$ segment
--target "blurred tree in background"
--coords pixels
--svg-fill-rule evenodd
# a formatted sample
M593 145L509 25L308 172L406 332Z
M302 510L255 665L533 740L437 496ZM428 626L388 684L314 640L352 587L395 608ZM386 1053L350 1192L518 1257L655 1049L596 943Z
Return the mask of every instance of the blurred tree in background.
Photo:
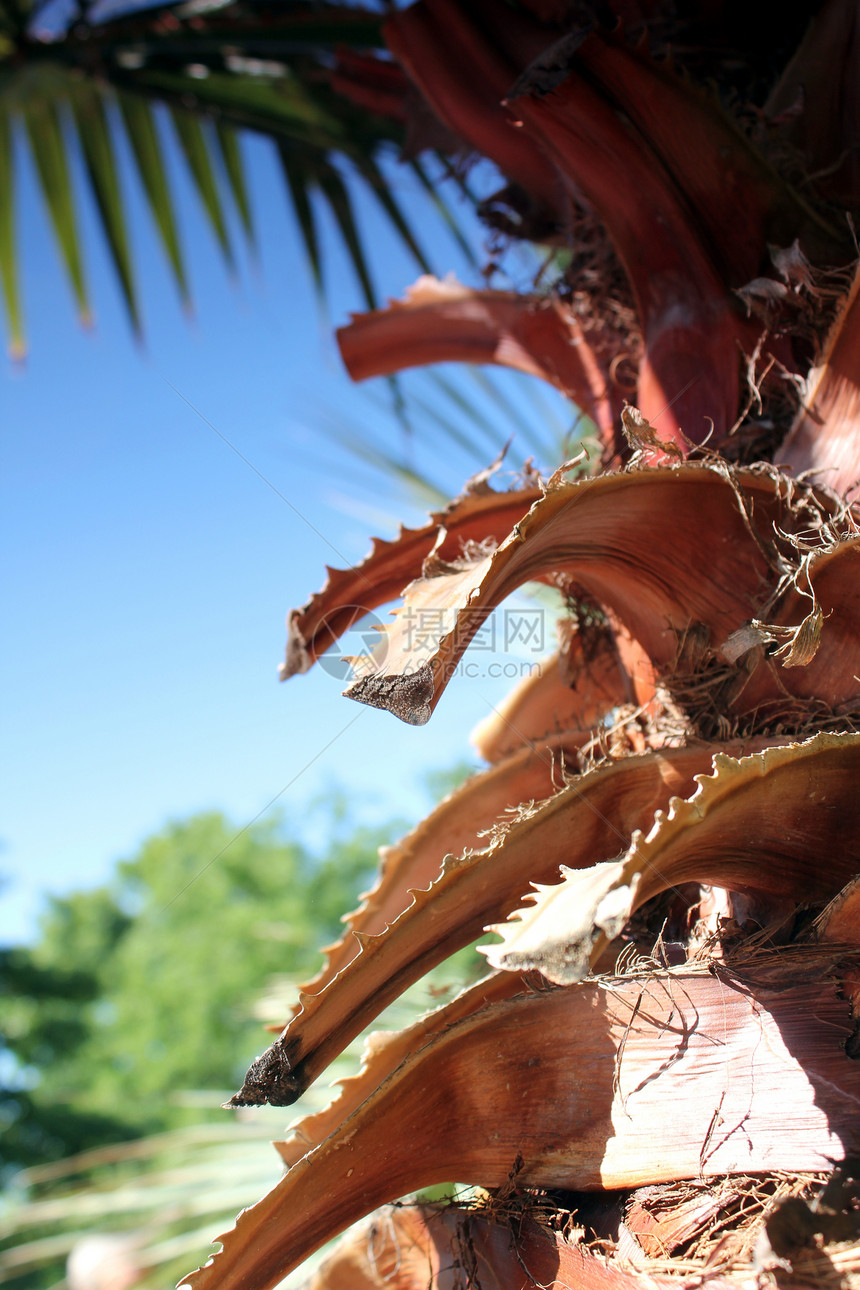
M49 899L36 945L0 950L0 1123L3 1173L0 1194L0 1284L15 1290L54 1290L74 1283L63 1279L69 1251L104 1257L135 1269L134 1285L160 1287L173 1284L190 1259L202 1257L213 1229L275 1180L279 1169L270 1145L292 1114L225 1115L220 1106L263 1041L262 1021L282 1021L294 997L296 980L312 976L319 963L319 946L337 938L342 910L355 906L377 863L376 847L400 832L402 821L363 829L346 799L334 792L302 824L321 844L312 846L277 818L239 830L215 811L170 824L144 842L135 857L118 863L108 884ZM391 1006L391 1025L404 1025L431 1002L425 986ZM431 992L476 966L474 952L465 951L432 978ZM430 793L442 796L471 769L465 763L427 778ZM299 1109L319 1109L328 1094L316 1088ZM357 1059L357 1043L336 1071L345 1074Z
M208 1102L214 1112L260 1044L260 1024L249 1012L247 1002L273 974L313 971L320 946L337 935L341 910L350 906L375 866L379 832L363 833L335 797L321 825L330 846L321 857L274 822L260 823L240 832L220 814L210 812L170 826L144 842L136 857L118 864L112 881L101 887L50 899L37 945L2 952L4 1063L1 1107L4 1173L96 1146L202 1119L200 1107L182 1107L184 1091L215 1090Z

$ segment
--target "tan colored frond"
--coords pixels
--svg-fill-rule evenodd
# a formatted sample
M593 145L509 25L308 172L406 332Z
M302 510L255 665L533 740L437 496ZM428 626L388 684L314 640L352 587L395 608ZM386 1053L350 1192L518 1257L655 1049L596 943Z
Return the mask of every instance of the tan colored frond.
M543 888L507 923L494 926L503 943L484 948L491 966L516 971L535 970L562 984L580 979L605 946L620 931L635 909L657 893L686 882L703 882L750 894L761 903L765 917L788 903L830 900L860 867L860 842L852 812L860 768L860 736L820 734L801 744L773 747L739 759L716 753L713 774L697 776L698 788L688 799L674 798L666 810L659 810L650 831L645 823L621 858L586 870L567 869L563 883Z
M452 501L445 510L432 514L428 524L418 529L402 528L396 540L373 539L371 551L358 565L344 570L328 568L327 584L302 607L289 613L286 658L279 671L282 681L306 670L362 616L398 597L408 582L420 576L425 561L432 555L443 561L459 559L467 543L495 538L501 540L541 494L541 490L533 485L498 493L485 485Z
M386 905L398 914L376 935L361 934L356 955L315 994L302 993L301 1007L276 1043L254 1063L234 1104L266 1101L290 1105L364 1027L411 984L445 958L478 937L487 925L514 912L534 883L554 883L562 866L581 866L581 880L592 897L581 890L576 893L576 913L584 915L590 934L592 911L603 894L603 886L626 872L622 863L608 863L629 846L638 829L650 827L657 812L668 809L679 793L691 792L697 777L710 771L714 748L700 746L665 750L602 765L572 781L540 806L529 802L502 824L483 850L447 855L431 847L435 828L443 835L449 814L444 803L418 834L425 887L391 886ZM467 803L472 795L460 789L460 803ZM416 876L405 863L402 875ZM506 924L508 935L521 924Z
M406 588L401 608L346 693L357 700L389 710L411 724L424 724L429 718L469 644L491 611L528 579L543 578L580 591L610 613L643 650L659 673L671 673L677 661L678 643L694 624L714 653L730 634L773 602L794 552L779 532L791 530L805 514L778 473L743 471L733 473L715 464L685 464L560 484L546 491L495 550L455 569L433 566ZM757 706L786 694L785 672L778 682L763 665L755 697ZM702 537L719 532L719 543L710 550ZM826 632L819 655L828 656ZM753 702L745 690L743 704Z
M793 984L789 955L778 987L750 990L741 976L678 971L641 978L602 979L488 1005L460 1022L441 1026L364 1100L321 1145L311 1150L261 1202L241 1215L234 1230L221 1236L222 1252L183 1282L200 1290L234 1290L251 1285L267 1290L329 1238L381 1204L420 1187L453 1178L490 1187L503 1186L514 1172L519 1185L587 1190L763 1170L818 1170L843 1157L854 1141L860 1070L839 1048L838 1038L849 1034L846 1005L832 981Z

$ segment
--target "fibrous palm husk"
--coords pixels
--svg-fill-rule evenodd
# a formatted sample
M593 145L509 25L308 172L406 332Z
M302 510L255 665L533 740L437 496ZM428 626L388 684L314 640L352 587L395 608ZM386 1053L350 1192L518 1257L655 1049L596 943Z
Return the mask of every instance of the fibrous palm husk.
M268 1284L337 1228L402 1191L452 1177L496 1187L517 1157L524 1159L523 1185L589 1189L744 1170L790 1168L768 1123L757 1140L745 1118L747 1153L730 1159L722 1137L709 1167L705 1147L723 1122L734 1061L751 1061L745 1025L724 1033L719 1077L699 1049L686 1078L699 1109L715 1099L707 1078L718 1079L723 1090L705 1128L684 1112L698 1149L681 1139L659 1168L638 1158L636 1143L660 1132L657 1105L667 1105L665 1078L640 1130L620 1125L616 1094L624 1106L679 1060L660 1047L672 1030L677 982L701 1018L721 977L653 975L673 1001L667 1018L652 1018L643 1042L657 1066L625 1090L594 1077L587 1128L547 1109L561 1097L561 1085L529 1087L548 1120L528 1125L512 1110L513 1064L525 1050L536 1069L561 1080L555 1060L576 1066L584 1052L565 1052L563 1016L573 1015L572 1032L605 1033L616 1066L625 1056L641 1002L631 1006L622 1040L604 983L573 985L567 1014L551 993L530 993L524 971L567 985L579 981L644 902L661 891L691 882L717 884L751 898L761 922L801 900L830 900L860 866L849 810L860 761L860 735L820 735L799 743L771 734L740 745L693 744L607 762L554 788L554 752L577 746L579 731L564 731L555 740L514 754L457 792L390 856L382 876L280 1038L252 1067L236 1102L289 1104L393 997L493 921L520 909L488 956L505 970L401 1035L377 1037L364 1068L329 1108L301 1124L281 1150L291 1170L279 1188L247 1217L215 1264L219 1285ZM436 652L463 651L472 630L468 615L501 599L524 576L561 570L616 620L613 650L623 633L655 668L667 668L685 631L721 644L728 662L754 654L743 680L759 697L776 691L795 703L804 691L791 683L817 664L834 700L854 664L844 633L827 635L821 605L846 599L851 623L853 536L839 536L844 517L825 496L799 489L775 472L735 472L710 463L647 470L566 486L558 475L495 552L465 553L458 563L425 561L423 578L406 589L407 606L445 586L452 631L436 633ZM683 546L664 561L639 555L628 526L638 504L643 526L666 515L679 538L708 518L732 536L696 581ZM839 1007L844 1038L851 1038L851 1017L833 985L810 979L795 960L779 991L784 1004L795 989L798 1010L823 1010L826 990ZM847 1152L847 1128L826 1141L808 1115L785 1148L796 1168L822 1168L825 1150ZM780 1008L760 980L738 994L758 1024ZM284 1219L301 1189L308 1232L292 1234ZM482 1071L483 1120L471 1098L461 1121L456 1104ZM827 1080L840 1089L842 1050L831 1042ZM550 882L560 867L566 878L522 907L529 884ZM768 1068L752 1082L771 1091L787 1075ZM497 820L489 845L474 851L477 823L490 824ZM384 1126L396 1122L407 1149L400 1161ZM396 622L382 666L397 671ZM767 638L779 642L781 672L763 652ZM843 948L824 951L827 969L846 963ZM803 1051L796 1066L807 1079L814 1054ZM525 796L535 783L552 794L540 803ZM806 618L818 622L813 644L803 644ZM748 1068L733 1081L752 1100ZM829 1133L839 1116L829 1106L823 1119ZM593 720L603 709L586 685ZM608 1098L605 1123L596 1112L601 1094ZM314 1219L315 1189L327 1199ZM799 1082L787 1095L802 1109ZM595 1008L609 1030L593 1029ZM427 1137L417 1135L419 1104ZM335 1162L348 1159L347 1183ZM503 804L518 808L502 823Z
M582 1194L518 1192L513 1184L494 1193L445 1203L386 1206L345 1235L314 1274L309 1290L423 1290L430 1280L442 1290L456 1290L463 1285L516 1285L523 1290L655 1290L693 1283L714 1290L756 1290L776 1273L780 1285L803 1287L829 1285L855 1288L860 1272L860 1251L856 1216L842 1211L841 1231L833 1234L828 1194L834 1181L797 1173L766 1178L741 1176L721 1182L702 1181L638 1189L625 1207L623 1192L605 1205L609 1225ZM595 1215L603 1235L596 1240L589 1229ZM682 1249L680 1257L668 1257L669 1248ZM607 1226L617 1228L608 1240Z
M642 1290L642 1276L634 1270L611 1265L599 1252L570 1243L561 1232L543 1227L540 1202L516 1198L514 1204L477 1204L465 1209L450 1205L420 1205L382 1209L342 1239L313 1277L308 1290L423 1290L429 1279L442 1290L454 1290L465 1281L472 1284L515 1284L533 1290ZM646 1282L651 1288L676 1284L659 1276Z
M570 205L582 203L599 214L633 290L642 334L636 401L663 437L682 447L711 433L721 446L735 423L740 393L739 349L750 354L761 341L783 365L793 363L791 349L744 316L733 293L764 273L768 243L787 248L800 233L815 263L847 264L853 251L842 230L811 208L729 121L716 96L677 73L670 60L655 60L645 39L633 45L624 31L603 29L595 12L538 14L506 10L492 0L464 7L447 0L425 0L391 16L386 26L387 43L439 117L473 147L491 158L528 196L521 217L524 237L539 219L567 232Z
M610 1265L553 1237L504 1252L498 1224L477 1222L473 1244L497 1285L653 1284L672 1267L718 1285L750 1287L783 1257L775 1219L762 1246L690 1248L700 1229L759 1185L761 1195L801 1202L801 1180L858 1151L859 847L853 811L860 766L860 539L850 500L768 464L738 466L778 444L794 471L829 471L840 488L854 481L856 291L847 291L856 248L849 219L826 202L854 172L856 16L847 0L827 0L759 120L738 102L759 76L771 81L772 31L746 67L721 25L726 7L609 5L603 10L551 0L422 0L387 19L388 48L448 131L498 164L509 185L487 204L496 227L564 249L545 299L424 281L410 297L345 328L341 345L356 376L456 352L530 369L588 404L614 472L568 483L569 465L515 493L467 497L341 574L293 618L286 674L306 667L366 609L403 597L373 656L358 659L348 694L419 726L429 719L483 622L511 593L535 578L560 589L577 620L604 624L609 685L597 695L598 664L574 678L534 678L481 736L494 768L463 787L396 848L281 1036L252 1067L237 1101L289 1103L389 1000L494 920L501 942L485 948L497 972L399 1034L371 1037L363 1067L328 1108L300 1122L279 1149L289 1172L223 1241L223 1251L190 1281L199 1289L270 1286L337 1230L413 1188L457 1179L486 1189L624 1195L623 1226ZM461 1265L454 1246L463 1212L451 1208L438 1246L414 1223L426 1284L445 1286L450 1264L480 1285L477 1263ZM818 118L803 98L807 84L822 90L822 51L832 54L832 94ZM808 1263L810 1286L858 1267L856 1251L837 1261ZM382 1254L383 1278L410 1286L416 1264ZM354 1256L342 1274L371 1290L381 1269ZM669 919L679 939L624 969ZM829 1241L820 1207L803 1240ZM618 408L619 361L634 407ZM675 37L687 66L677 69L665 43ZM797 1184L793 1196L774 1189L781 1170ZM541 1269L536 1282L521 1264L525 1247ZM782 174L770 163L800 149ZM398 80L395 111L410 111ZM356 73L367 95L373 68Z
M674 798L666 811L658 810L649 833L635 833L626 854L584 871L566 868L562 884L538 889L529 906L516 912L511 922L494 926L503 943L485 949L491 965L512 970L538 970L549 979L563 984L580 978L603 946L621 930L636 908L658 892L691 880L715 884L773 903L781 900L822 902L835 895L860 869L860 846L851 809L860 768L860 735L819 735L801 744L774 747L738 760L716 753L712 775L699 775L696 792L685 800Z
M422 1048L412 1051L322 1143L308 1152L265 1199L241 1216L234 1232L224 1235L222 1252L185 1283L197 1287L271 1286L328 1238L388 1199L452 1177L486 1186L502 1186L514 1170L520 1185L584 1190L634 1186L682 1178L784 1169L819 1170L855 1149L860 1072L838 1045L851 1031L847 1007L829 976L834 955L822 955L813 975L804 961L799 972L788 954L782 962L778 988L755 986L735 971L681 970L631 978L600 979L487 1004L452 1025L441 1008ZM368 1084L375 1084L372 1059L365 1072Z

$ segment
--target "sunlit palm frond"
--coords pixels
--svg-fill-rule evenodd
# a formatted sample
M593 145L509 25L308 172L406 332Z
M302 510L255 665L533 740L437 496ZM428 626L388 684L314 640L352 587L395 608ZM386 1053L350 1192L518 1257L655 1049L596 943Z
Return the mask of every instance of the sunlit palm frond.
M17 152L26 138L79 317L88 321L91 311L80 231L78 172L83 170L134 331L142 329L133 255L117 157L127 141L172 276L186 305L190 294L164 155L169 128L160 109L167 107L178 154L227 265L233 267L236 252L230 232L230 205L246 238L253 243L253 219L237 132L252 131L274 139L315 281L321 288L322 270L316 230L316 208L330 212L369 307L376 303L371 256L353 211L357 185L372 192L399 239L424 272L429 267L412 223L401 211L380 163L403 144L402 121L364 108L337 93L331 84L335 48L374 51L381 43L379 12L330 4L189 5L176 3L100 18L89 4L65 31L45 30L48 11L12 0L0 3L0 276L12 353L21 354L25 344L16 241L15 178ZM415 170L439 213L462 238L442 199L421 168Z

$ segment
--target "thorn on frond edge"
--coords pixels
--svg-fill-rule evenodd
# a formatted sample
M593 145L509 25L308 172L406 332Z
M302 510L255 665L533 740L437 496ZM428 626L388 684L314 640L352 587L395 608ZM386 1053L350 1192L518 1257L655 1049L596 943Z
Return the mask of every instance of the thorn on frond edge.
M301 1081L291 1069L291 1065L282 1045L276 1042L263 1052L251 1065L246 1073L242 1088L224 1105L224 1109L263 1105L288 1106L295 1102L303 1090Z

